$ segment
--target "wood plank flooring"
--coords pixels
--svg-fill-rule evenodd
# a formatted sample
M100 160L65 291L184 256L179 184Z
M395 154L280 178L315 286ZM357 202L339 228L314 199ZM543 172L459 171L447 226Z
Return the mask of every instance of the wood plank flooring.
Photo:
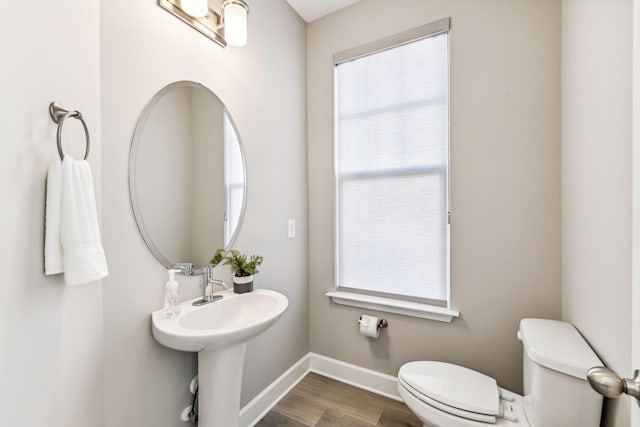
M310 372L303 380L299 383L261 420L257 423L255 427L422 427L422 424L408 408L402 403Z

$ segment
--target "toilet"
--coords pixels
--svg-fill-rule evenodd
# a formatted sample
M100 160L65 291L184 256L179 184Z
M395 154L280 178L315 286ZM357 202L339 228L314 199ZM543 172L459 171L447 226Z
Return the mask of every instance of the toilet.
M602 396L590 388L585 375L589 368L604 365L572 324L566 322L543 319L522 319L517 336L523 343L523 371L524 397L500 388L494 378L458 365L435 361L415 361L404 364L398 372L398 389L401 397L426 427L486 427L490 425L516 427L599 427L602 405Z

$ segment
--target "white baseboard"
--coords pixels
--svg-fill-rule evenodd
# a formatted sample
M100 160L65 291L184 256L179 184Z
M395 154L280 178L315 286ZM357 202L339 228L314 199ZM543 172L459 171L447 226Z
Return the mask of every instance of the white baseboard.
M395 400L402 401L397 388L397 377L382 373L318 354L310 353L311 365L311 371L319 374L354 386Z
M305 377L308 372L313 372L395 400L402 401L397 388L397 377L385 374L335 359L313 353L308 353L242 408L240 412L240 427L252 427L263 417L301 380Z
M301 380L305 377L310 370L310 352L297 362L248 403L240 410L239 423L240 427L252 427L260 420Z

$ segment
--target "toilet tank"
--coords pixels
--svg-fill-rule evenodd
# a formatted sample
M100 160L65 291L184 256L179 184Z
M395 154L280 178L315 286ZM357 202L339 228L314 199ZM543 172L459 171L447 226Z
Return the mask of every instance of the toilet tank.
M598 427L600 423L602 404L602 396L593 390L587 382L586 375L588 368L604 365L571 323L544 319L522 319L517 336L523 343L524 409L530 427L549 427L553 426L574 427Z

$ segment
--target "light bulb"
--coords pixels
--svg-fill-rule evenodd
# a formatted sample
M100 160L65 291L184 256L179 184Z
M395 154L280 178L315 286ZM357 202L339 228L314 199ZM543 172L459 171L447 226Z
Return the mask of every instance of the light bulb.
M199 18L207 16L208 11L208 4L207 0L180 0L180 7L184 12L193 17Z
M247 11L246 7L238 2L230 2L225 4L223 13L224 15L224 36L226 41L230 46L239 47L245 46L247 42Z

